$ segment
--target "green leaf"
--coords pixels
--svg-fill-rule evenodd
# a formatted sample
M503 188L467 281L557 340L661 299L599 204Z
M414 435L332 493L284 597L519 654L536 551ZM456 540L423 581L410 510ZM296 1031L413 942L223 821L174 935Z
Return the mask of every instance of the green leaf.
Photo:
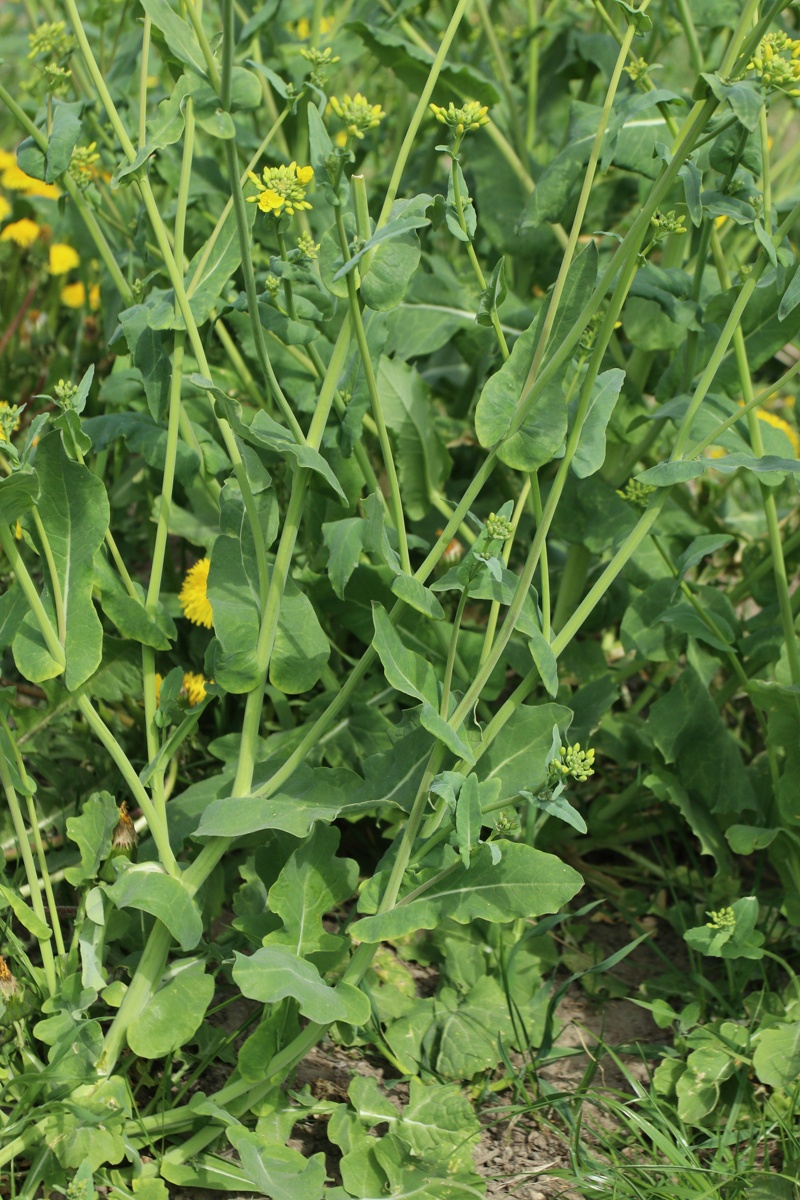
M479 782L475 774L470 774L461 788L456 805L455 826L460 856L464 868L470 868L471 851L479 845L481 828L483 824Z
M28 610L27 600L20 586L16 584L4 591L0 598L0 651L4 650L11 645L21 622Z
M398 574L392 582L392 590L393 594L417 611L434 620L442 620L446 617L444 610L433 592L412 576L404 574Z
M244 996L262 1003L275 1003L289 995L297 1000L302 1014L318 1024L327 1024L340 1020L356 1026L365 1024L370 1015L370 1004L365 994L349 984L339 983L334 989L326 984L315 967L283 945L269 945L261 948L249 957L235 951L235 962L232 973L234 980Z
M701 73L701 77L706 81L715 97L722 103L727 102L740 123L752 133L758 128L760 114L764 101L761 91L754 81L742 80L732 83L724 82L717 74Z
M547 778L547 760L553 743L553 728L556 724L565 738L572 716L571 711L563 706L548 703L539 705L523 705L515 711L480 758L485 780L500 780L499 799L512 802L524 789L535 793L542 790Z
M248 426L242 419L242 407L202 375L194 374L188 378L196 386L213 394L222 407L225 415L236 432L249 444L266 448L282 457L291 459L297 466L319 474L344 505L348 503L346 495L330 466L320 453L310 446L298 444L287 430L262 411L257 412Z
M256 565L253 556L245 556L242 541L236 536L219 536L213 544L207 587L207 596L212 609L214 630L219 646L213 661L213 677L225 690L236 694L249 691L258 684L259 676L256 649L260 624L260 604Z
M203 962L195 961L185 964L179 962L171 965L168 981L156 991L140 1014L132 1021L127 1030L128 1045L137 1056L144 1059L158 1059L172 1053L190 1041L199 1028L214 994L214 978L204 973Z
M626 0L613 0L613 2L622 13L623 17L629 25L633 25L637 34L642 36L653 29L653 23L651 17L646 13L639 10L633 5L626 2Z
M800 1074L800 1020L789 1024L783 1024L760 1030L758 1036L758 1042L753 1057L753 1066L760 1082L770 1087L781 1088L793 1086Z
M205 246L200 247L188 267L186 277L189 282L189 306L197 324L202 325L210 316L212 311L218 304L225 285L241 264L241 251L235 214L230 212L209 256L205 255ZM252 231L257 205L246 204L246 221L248 228ZM177 312L173 328L182 329L186 327L183 317Z
M104 483L84 466L69 459L64 451L60 433L46 435L37 448L36 465L41 491L38 510L51 550L62 598L65 622L64 648L66 659L65 681L68 691L76 691L96 670L102 658L103 630L92 600L93 580L93 557L103 543L109 519L109 508ZM29 614L24 620L14 644L15 659L20 670L30 678L26 665L39 670L35 646L42 647L41 634L33 616ZM58 627L48 576L45 572L45 587L42 600L53 626ZM49 672L39 678L53 677Z
M339 830L319 824L314 827L313 835L293 852L268 894L269 910L283 920L283 929L267 938L270 945L279 942L301 956L326 948L326 939L331 937L323 928L322 917L354 894L358 884L358 863L352 859L335 857L340 839Z
M583 834L588 832L587 826L582 816L569 802L564 794L552 797L546 791L537 795L529 792L520 793L536 808L568 824Z
M782 322L800 303L800 270L795 270L789 283L781 299L778 310L778 320Z
M398 938L419 929L432 929L448 918L463 925L475 919L505 922L517 917L530 917L557 911L583 887L582 877L556 857L536 850L526 845L499 840L494 843L503 853L498 864L494 864L489 846L482 846L473 857L468 870L460 863L448 874L416 899L399 905L385 913L361 918L351 926L352 937L370 943Z
M757 850L763 849L770 845L781 832L779 828L768 828L739 824L735 824L728 827L725 831L725 836L733 852L737 854L748 855Z
M227 797L212 801L203 814L194 836L199 837L225 836L236 837L267 829L278 829L301 838L309 833L315 821L331 822L342 812L356 813L372 805L363 793L362 778L347 768L313 768L303 765L292 776L281 791L270 797L257 796Z
M12 910L17 920L39 941L43 941L52 937L52 931L48 926L15 890L0 884L0 896Z
M429 218L422 216L412 216L395 216L367 239L361 246L333 276L334 283L351 272L368 253L387 242L405 236L414 231L430 224ZM415 198L415 202L405 201L400 203L405 206L424 200L429 204L433 201L431 196L421 196ZM420 254L417 253L417 262Z
M469 762L475 761L469 745L462 741L438 712L438 690L432 666L426 659L407 648L392 625L385 611L377 602L373 602L373 618L375 630L373 644L381 660L387 680L395 689L420 701L423 707L420 717L422 725L457 755Z
M498 308L507 295L507 289L504 269L505 257L501 256L494 268L486 287L481 294L476 319L477 324L486 327L491 327Z
M287 694L299 694L308 691L317 684L330 656L331 647L309 599L292 579L288 578L282 599L277 631L270 664L269 679L274 687Z
M360 38L381 64L389 68L418 95L427 84L434 56L430 50L419 48L390 29L375 22L349 21L346 28ZM434 98L445 105L453 96L465 95L487 105L498 104L501 98L494 83L474 67L464 64L448 62L441 67Z
M613 368L598 375L593 386L586 418L582 427L577 448L571 465L574 472L579 478L585 478L593 474L603 466L606 454L606 430L619 396L625 377L625 372L617 368Z
M82 101L68 102L62 99L55 99L52 116L52 127L47 146L45 178L46 182L51 183L60 178L68 168L74 148L80 138L81 130L81 115L84 105Z
M149 411L154 421L158 423L164 419L167 409L172 371L168 347L168 338L165 332L151 329L148 323L149 310L143 305L139 304L124 310L118 316L135 365L141 373Z
M36 473L23 471L18 471L0 480L0 519L7 525L12 525L27 512L34 508L38 499L40 490L39 479Z
M286 1146L271 1144L260 1134L239 1125L226 1129L226 1136L238 1153L245 1173L250 1181L259 1191L261 1195L268 1196L273 1200L322 1200L327 1172L324 1153L317 1153L306 1159L298 1150Z
M550 643L537 626L532 632L529 644L529 648L535 664L545 688L552 697L556 695L558 688L558 673L557 662Z
M242 1168L229 1160L210 1155L199 1155L192 1159L191 1164L178 1163L170 1159L168 1152L161 1158L160 1169L161 1175L170 1183L188 1190L190 1194L200 1188L218 1191L227 1191L239 1193L246 1190L251 1181Z
M81 815L68 818L66 822L66 834L78 847L80 855L80 865L65 868L64 877L74 887L79 887L87 881L95 878L101 865L108 856L111 849L112 834L120 818L120 811L112 795L104 790L93 794L83 803Z
M404 509L413 520L422 520L430 510L432 492L440 490L451 470L451 460L434 423L430 393L418 372L407 364L396 360L390 360L381 356L377 381L386 423L397 439L397 461Z
M363 544L364 520L359 517L352 517L322 524L323 541L328 551L327 572L333 591L340 599L344 599L344 592L348 582L357 566L364 548Z
M166 0L142 0L142 6L156 28L161 31L172 54L187 65L198 75L207 78L206 64L201 48L191 27L175 13Z
M683 579L691 568L697 565L704 558L729 545L733 538L728 535L710 534L712 535L701 535L693 539L677 560L675 565L678 571L678 579Z
M477 406L475 428L482 446L490 448L506 438L517 408L534 356L547 306L546 302L530 326L516 341L509 358L485 385ZM501 459L516 469L532 470L548 461L562 444L567 428L567 409L563 398L561 381L555 381L538 395L522 427L502 446ZM570 266L548 344L554 346L574 322L595 282L597 274L597 252L593 242Z
M134 908L151 914L164 924L184 951L189 951L197 945L202 935L202 919L194 901L179 879L166 874L157 863L147 862L135 865L127 863L116 882L108 889L108 895L117 908Z
M691 667L687 667L673 684L669 692L650 706L647 728L648 734L668 764L674 763L683 786L700 794L712 812L738 812L756 807L755 797L734 738L725 727L714 703L701 679Z
M698 477L710 469L725 474L731 474L742 468L760 475L767 486L777 486L787 475L800 473L800 461L771 456L757 457L741 453L731 453L721 458L711 459L680 460L660 463L636 476L636 480L658 487L666 487Z

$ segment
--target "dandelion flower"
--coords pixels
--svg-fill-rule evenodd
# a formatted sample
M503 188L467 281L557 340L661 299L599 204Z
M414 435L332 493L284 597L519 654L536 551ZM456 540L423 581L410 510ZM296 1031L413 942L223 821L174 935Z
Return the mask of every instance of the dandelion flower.
M212 628L213 618L213 611L207 595L207 585L210 562L209 558L203 558L194 564L187 573L178 597L185 617L191 622L208 628Z
M206 691L205 687L206 681L203 675L199 673L185 672L183 678L183 690L188 700L191 707L199 704L206 698Z
M52 243L49 249L49 271L51 275L62 275L77 267L80 262L79 256L72 246L64 243Z
M80 308L86 303L86 292L85 285L81 281L69 284L62 288L60 295L61 301L66 307L75 309Z
M0 148L0 173L10 167L16 165L16 157L14 153Z
M29 184L25 190L25 194L30 198L41 198L57 200L61 194L60 189L54 184L49 184L39 180L31 179Z
M23 249L27 249L38 239L40 232L39 224L28 218L23 218L5 226L0 235L0 241L12 241Z

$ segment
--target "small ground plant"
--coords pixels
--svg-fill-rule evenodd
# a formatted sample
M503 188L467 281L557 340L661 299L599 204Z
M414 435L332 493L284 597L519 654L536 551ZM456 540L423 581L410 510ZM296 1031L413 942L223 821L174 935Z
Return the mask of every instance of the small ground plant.
M0 1196L160 1200L205 1188L294 1200L408 1196L452 1200L486 1194L472 1155L482 1132L472 1101L513 1088L515 1111L537 1112L571 1144L570 1180L591 1196L791 1196L798 1169L800 788L793 759L800 734L796 383L800 371L799 12L780 0L459 0L284 3L279 0L27 0L0 10L0 311L0 779L5 797L0 905ZM592 989L652 932L662 968L631 990L662 1032L626 1095L558 1094L539 1077L552 1057L564 972ZM325 1037L382 1066L393 1086L356 1074L345 1097L297 1085L297 1065ZM593 920L603 902L634 930L623 946L603 946ZM325 1124L327 1152L287 1144L302 1122ZM596 1129L581 1116L587 1097L612 1117Z

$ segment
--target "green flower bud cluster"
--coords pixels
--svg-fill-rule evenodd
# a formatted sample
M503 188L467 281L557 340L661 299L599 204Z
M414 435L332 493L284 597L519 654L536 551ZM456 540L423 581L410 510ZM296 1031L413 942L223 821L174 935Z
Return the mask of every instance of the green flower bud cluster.
M353 97L346 93L342 101L333 96L330 97L330 106L335 115L344 123L348 137L363 139L367 131L378 126L380 122L386 114L379 104L370 104L366 97L359 92Z
M724 907L719 910L712 910L706 914L712 918L707 924L707 927L714 929L722 929L735 927L736 923L736 918L732 907Z
M657 243L672 234L681 235L687 232L685 224L687 218L683 215L677 215L674 209L666 213L657 210L652 217L650 223L654 230L653 242Z
M98 172L96 165L100 159L100 155L96 150L97 142L93 142L86 146L77 146L73 149L68 169L70 176L81 190L85 190L97 176Z
M625 71L633 82L637 82L647 76L650 66L644 58L640 57L634 59L625 67Z
M591 748L585 751L581 750L579 742L573 745L562 746L560 750L560 759L554 759L550 764L551 782L559 782L569 777L579 782L585 782L594 772L595 751Z
M340 56L332 54L332 49L328 47L323 51L312 48L302 48L299 53L311 64L312 69L309 76L310 84L321 89L326 81L328 69L340 61Z
M79 390L77 386L69 381L65 381L62 377L54 387L54 400L62 410L71 410L74 406L74 399Z
M307 232L298 237L297 245L304 259L311 261L316 260L320 249L320 244L315 244L312 235Z
M266 277L265 283L267 292L273 300L276 298L281 286L279 278L270 272Z
M514 532L514 526L510 522L503 518L491 513L487 519L485 527L488 537L493 540L506 541Z
M10 405L6 403L0 403L0 443L10 443L12 433L19 429L20 417L23 407L16 405Z
M30 61L51 61L62 62L69 57L75 46L75 39L66 32L64 20L50 23L44 23L34 32L29 35L29 41L30 51L28 57Z
M467 133L489 123L488 106L482 106L476 101L471 101L457 109L451 100L447 109L432 103L428 106L438 121L451 129L459 140Z
M640 507L645 508L651 495L658 489L655 486L643 483L631 478L626 484L624 489L618 489L617 493L622 499L630 502Z

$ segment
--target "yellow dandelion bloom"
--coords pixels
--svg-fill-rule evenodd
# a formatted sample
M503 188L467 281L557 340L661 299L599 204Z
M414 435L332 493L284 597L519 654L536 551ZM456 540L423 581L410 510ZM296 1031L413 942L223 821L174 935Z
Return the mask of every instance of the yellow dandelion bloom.
M14 160L11 164L5 167L0 178L0 182L6 189L26 192L30 184L36 182L21 169Z
M199 673L186 672L183 677L183 691L192 707L202 702L206 696L206 692L205 685L206 681L203 675Z
M39 224L28 218L23 218L5 226L0 235L0 241L12 241L23 249L27 249L38 239L40 232Z
M15 153L0 149L0 173L11 167L16 165L16 158Z
M62 304L69 308L75 309L83 307L86 301L86 290L83 282L76 282L67 285L61 289L60 297Z
M193 623L208 628L212 628L213 618L213 611L207 595L207 585L210 562L209 558L203 558L194 564L188 571L179 594L178 598L185 617Z
M2 195L0 195L0 222L5 220L11 212L11 205L7 199Z
M301 17L296 22L287 24L287 29L295 34L299 40L307 40L311 34L311 23L308 17ZM335 23L334 18L322 16L320 22L320 33L323 37L332 29Z
M73 247L64 243L52 243L49 249L49 271L52 276L65 274L79 265L80 259Z
M94 312L98 311L100 307L100 299L101 297L99 284L95 283L90 285L88 299L90 309Z

